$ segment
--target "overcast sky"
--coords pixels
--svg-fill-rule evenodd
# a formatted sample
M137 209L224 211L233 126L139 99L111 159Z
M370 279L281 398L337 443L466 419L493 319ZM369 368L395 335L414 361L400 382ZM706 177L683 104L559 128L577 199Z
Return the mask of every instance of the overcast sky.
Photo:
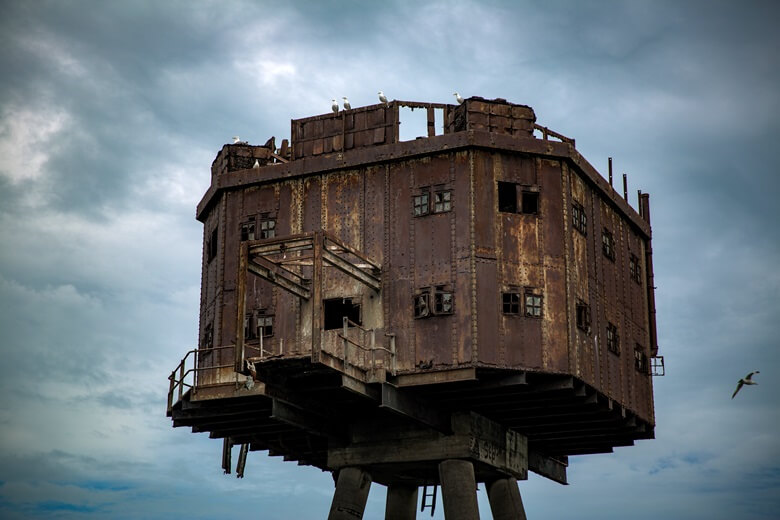
M532 105L540 123L575 139L580 152L606 176L607 157L613 156L616 174L628 173L632 205L638 188L651 194L660 353L666 357L667 376L655 379L656 437L610 454L572 457L566 488L533 475L520 485L529 519L775 519L780 509L780 383L780 240L778 206L780 151L780 10L776 2L677 1L443 2L7 1L0 1L0 476L0 518L326 518L333 489L331 475L251 452L243 481L220 470L221 443L172 425L164 415L168 374L197 340L202 228L193 211L208 184L212 159L233 134L261 145L269 136L289 137L289 120L329 112L331 98L349 97L353 107L375 103L380 88L392 99L452 103L452 91ZM369 499L367 519L382 519L385 489L375 484ZM758 383L730 399L738 379L754 369ZM490 518L484 488L478 492L483 518Z

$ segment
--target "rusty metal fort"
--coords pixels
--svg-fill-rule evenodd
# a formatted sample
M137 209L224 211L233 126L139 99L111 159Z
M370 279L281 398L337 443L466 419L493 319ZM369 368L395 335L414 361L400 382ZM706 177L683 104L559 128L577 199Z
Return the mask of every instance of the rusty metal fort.
M494 518L525 518L517 483L531 471L565 485L569 456L608 452L654 436L653 373L663 368L656 340L649 197L639 192L636 212L628 202L625 175L622 195L613 188L611 158L608 181L576 151L574 140L538 125L531 107L472 96L459 105L396 101L291 121L291 142L225 145L213 161L210 186L197 208L197 217L204 225L199 343L171 374L167 410L174 424L223 440L223 468L230 473L232 446L240 446L236 470L243 475L247 452L261 450L333 473L336 484L329 519L362 518L371 482L388 486L386 519L414 519L421 486L423 507L434 507L439 485L446 519L478 519L476 485L484 482ZM410 109L427 115L427 136L402 142L399 128Z

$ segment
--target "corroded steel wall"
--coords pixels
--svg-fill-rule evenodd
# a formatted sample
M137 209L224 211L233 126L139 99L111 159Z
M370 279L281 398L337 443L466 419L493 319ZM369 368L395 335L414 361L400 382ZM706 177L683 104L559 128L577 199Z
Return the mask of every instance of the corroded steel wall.
M464 131L502 133L520 143L515 150L463 145L422 153L409 144L397 153L397 112L379 105L342 113L293 121L293 158L320 157L324 166L298 174L277 175L272 165L250 173L237 172L233 187L211 193L200 217L204 224L204 251L200 327L201 347L208 327L212 327L212 347L235 343L237 320L236 286L241 224L251 217L274 218L276 237L323 229L382 265L382 288L378 293L332 268L323 270L323 298L349 298L360 305L362 324L384 339L384 332L396 334L398 371L442 370L462 366L483 366L573 374L649 420L653 416L651 377L635 369L634 348L641 348L649 356L651 348L647 278L638 283L629 276L629 256L639 259L641 272L648 273L645 251L650 236L588 173L579 154L571 161L550 147L536 149L531 134L535 117L529 108L471 100L461 107L446 107L446 135L459 133L459 117L466 120ZM246 293L247 310L263 310L274 319L274 334L262 340L269 356L300 356L311 352L311 303L250 275ZM414 317L414 297L422 288L440 287L454 295L453 314L420 318ZM499 211L498 181L538 194L537 213ZM542 305L539 318L502 312L503 292L540 294ZM414 196L449 191L451 210L415 217ZM322 334L323 350L343 357L338 330L326 330ZM607 350L606 323L616 324L620 340L620 354ZM200 357L203 364L222 365L233 361L228 349ZM587 217L587 233L572 228L572 205L580 205ZM227 145L216 161L215 179L229 171L231 145ZM589 305L590 330L576 326L577 302ZM362 153L356 166L341 166L335 152ZM602 252L602 230L614 236L614 261ZM202 376L213 382L230 379L231 369ZM311 278L311 267L302 265L299 273ZM215 229L217 238L216 255L210 260ZM250 353L259 340L248 341Z

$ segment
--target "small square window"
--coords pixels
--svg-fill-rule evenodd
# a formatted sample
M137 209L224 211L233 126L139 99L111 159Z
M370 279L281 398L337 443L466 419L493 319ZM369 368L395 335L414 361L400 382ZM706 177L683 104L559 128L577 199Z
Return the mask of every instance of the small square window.
M540 318L542 314L542 295L536 294L529 292L525 292L525 316L528 317Z
M429 206L429 193L426 191L419 195L414 196L413 200L414 210L414 216L421 216L429 214L430 211Z
M579 202L574 202L572 208L572 223L573 227L583 235L587 235L587 216L584 207Z
M635 356L634 363L635 369L639 372L643 374L648 374L648 363L647 356L644 351L643 347L638 343L635 345L634 356Z
M499 212L518 213L517 185L513 183L497 181L498 197L498 208Z
M443 286L441 286L436 288L436 292L434 294L434 313L438 315L445 314L453 314L453 296L452 292L446 291Z
M439 213L446 212L451 210L451 191L447 190L448 191L439 191L434 194L434 213Z
M582 301L578 301L576 305L576 321L577 327L586 332L590 332L590 325L591 321L589 305Z
M525 189L522 193L522 213L527 214L539 214L539 193L535 191L525 191Z
M427 317L431 315L430 309L429 294L428 292L423 292L414 296L414 318L422 318Z
M616 355L620 355L619 338L617 328L615 325L610 322L608 322L606 330L606 339L608 350Z
M614 238L610 230L604 229L602 233L602 250L604 255L608 258L613 261L615 260Z
M241 235L241 241L255 240L255 221L253 216L250 219L242 223L240 231Z
M276 222L274 218L265 218L260 221L260 239L266 239L275 237L275 226Z
M502 295L502 311L504 314L519 315L520 311L520 294L516 292L503 292Z
M639 258L633 254L630 254L629 261L629 270L631 279L637 283L641 285L642 282L641 277L641 267L639 262Z

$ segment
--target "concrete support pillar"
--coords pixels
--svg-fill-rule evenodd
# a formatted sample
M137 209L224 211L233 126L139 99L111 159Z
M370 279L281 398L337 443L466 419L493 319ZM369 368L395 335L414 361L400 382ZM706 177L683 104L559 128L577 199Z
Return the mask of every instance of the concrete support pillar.
M358 520L362 519L371 484L371 476L360 468L352 467L348 467L340 470L337 478L336 487L329 515L327 520Z
M516 478L506 478L493 481L486 485L493 518L495 520L527 520L517 482Z
M441 462L438 468L441 485L445 520L479 520L479 513L476 492L476 483L473 465L470 461L452 459Z
M413 486L392 485L388 487L386 505L385 520L415 520L416 516L418 493L418 486Z

